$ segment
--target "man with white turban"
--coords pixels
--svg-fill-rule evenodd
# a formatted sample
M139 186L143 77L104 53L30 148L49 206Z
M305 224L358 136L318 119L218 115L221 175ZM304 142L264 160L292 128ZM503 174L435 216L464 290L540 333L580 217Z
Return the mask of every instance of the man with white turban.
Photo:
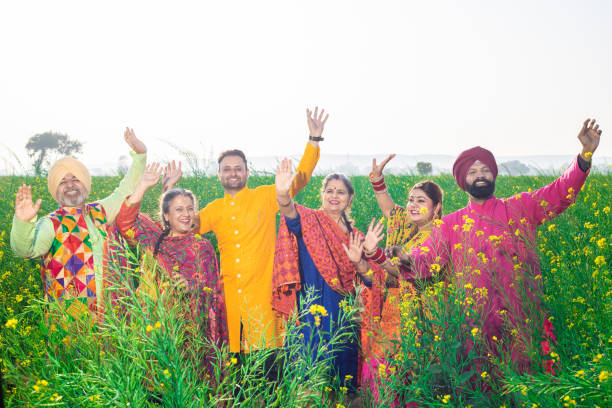
M79 318L89 311L95 319L103 291L103 258L104 244L109 226L117 214L125 198L132 193L143 174L146 162L146 147L135 135L132 129L127 128L124 134L125 141L132 149L133 164L118 186L108 197L90 203L86 201L91 189L91 176L86 167L79 161L71 157L59 159L48 172L48 188L51 195L59 204L59 208L50 214L37 220L37 216L42 200L33 201L31 187L24 184L20 186L16 196L14 216L10 239L11 247L16 255L23 258L42 258L42 268L43 290L48 301L58 300L62 306L72 317Z

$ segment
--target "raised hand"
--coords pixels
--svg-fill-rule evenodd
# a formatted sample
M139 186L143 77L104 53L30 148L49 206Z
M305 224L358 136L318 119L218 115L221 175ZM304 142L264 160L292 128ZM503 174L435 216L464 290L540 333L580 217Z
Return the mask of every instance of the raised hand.
M363 249L364 247L363 243L364 241L362 237L354 232L351 232L349 240L350 247L348 249L344 243L342 245L350 261L354 264L356 264L360 262L362 258Z
M315 107L314 113L308 109L306 109L308 126L309 128L310 136L317 137L321 136L326 122L330 114L324 115L325 110L323 108L319 114L318 111L318 107Z
M379 242L383 239L384 235L384 224L380 221L374 226L375 219L372 219L365 237L364 242L364 248L367 253L371 252L375 250Z
M154 162L148 165L147 165L143 174L140 181L140 187L144 188L145 190L150 188L154 186L158 183L162 173L162 169L159 163Z
M396 156L395 154L391 154L379 164L377 165L376 157L372 159L372 169L371 176L375 179L380 178L378 177L382 176L382 172L387 163Z
M31 187L24 184L19 187L17 194L16 192L15 211L15 217L22 221L28 222L35 218L36 215L40 208L42 200L38 199L34 204L32 200Z
M587 118L583 124L582 128L577 136L583 147L582 150L581 155L585 160L590 161L592 155L595 151L599 144L602 131L596 123L596 120Z
M148 165L147 165L139 183L136 187L132 193L127 199L128 204L131 205L137 204L141 202L147 190L152 187L158 183L161 176L162 170L159 163L154 162Z
M292 184L296 174L292 169L292 163L290 159L284 158L278 166L277 165L276 172L275 184L276 186L277 196L288 196Z
M181 162L179 160L177 168L175 161L173 160L172 162L167 164L164 169L164 175L162 183L162 192L166 191L173 188L182 176Z
M139 154L146 153L147 151L145 144L136 137L133 129L126 127L124 134L124 138L126 142L130 147L133 151Z

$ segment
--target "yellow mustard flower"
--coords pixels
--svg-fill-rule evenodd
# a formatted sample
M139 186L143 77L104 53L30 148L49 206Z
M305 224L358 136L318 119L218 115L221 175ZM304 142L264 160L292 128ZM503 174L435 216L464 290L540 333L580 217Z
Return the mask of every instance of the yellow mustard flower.
M17 319L8 319L6 323L5 322L5 327L8 328L16 328L18 321Z

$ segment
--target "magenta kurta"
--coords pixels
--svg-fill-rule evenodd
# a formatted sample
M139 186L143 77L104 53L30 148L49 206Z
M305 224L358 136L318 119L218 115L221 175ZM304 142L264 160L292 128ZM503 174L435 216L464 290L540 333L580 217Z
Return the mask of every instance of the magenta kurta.
M405 278L429 277L446 264L452 265L458 288L465 289L466 293L482 309L480 321L484 343L497 350L495 339L506 339L505 347L512 355L512 360L523 370L527 369L529 361L526 355L525 342L528 337L524 331L528 329L533 310L540 312L539 300L541 293L541 273L536 240L537 226L561 214L575 201L577 192L581 189L589 172L581 170L575 158L566 171L551 184L531 192L524 192L505 199L491 198L481 205L470 201L467 207L443 217L442 222L433 228L430 238L422 246L411 250L412 270L403 272Z

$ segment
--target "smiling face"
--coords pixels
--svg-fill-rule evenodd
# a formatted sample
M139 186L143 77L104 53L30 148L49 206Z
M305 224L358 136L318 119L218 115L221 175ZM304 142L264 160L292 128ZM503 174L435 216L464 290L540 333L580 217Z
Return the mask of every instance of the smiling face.
M232 155L228 155L222 159L219 165L218 177L226 192L231 193L239 191L245 187L248 178L249 172L244 161L240 156Z
M353 196L343 181L339 179L332 179L327 182L327 184L322 191L322 207L325 212L329 214L340 214L350 206Z
M476 161L469 169L466 176L466 191L473 197L480 199L488 199L493 195L495 187L495 179L493 174L489 167L480 161Z
M406 208L409 216L411 220L417 227L421 227L427 224L432 220L439 209L440 204L434 205L433 201L422 189L414 188L410 192Z
M170 236L182 236L191 232L195 222L195 207L194 203L190 197L185 195L178 195L173 198L169 205L168 212L163 215L165 221L170 227Z
M83 205L88 195L88 191L79 179L71 173L67 173L62 179L59 184L56 191L56 197L60 206L75 207L79 207Z

